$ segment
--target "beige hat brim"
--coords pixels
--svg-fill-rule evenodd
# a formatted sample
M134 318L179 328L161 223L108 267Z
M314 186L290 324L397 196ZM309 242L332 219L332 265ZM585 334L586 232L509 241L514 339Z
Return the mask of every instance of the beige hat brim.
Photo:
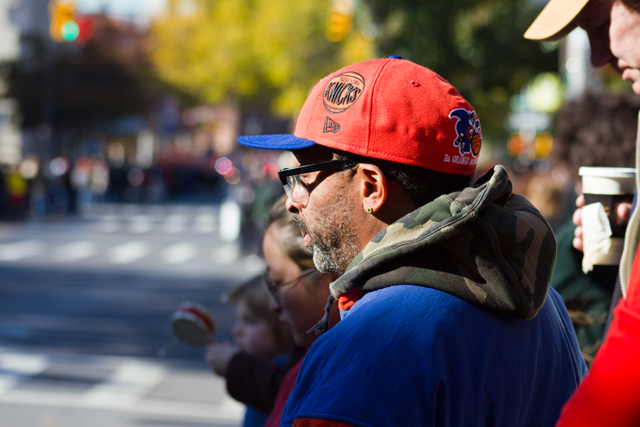
M563 37L576 27L575 18L590 0L550 0L538 16L525 33L524 37L531 40L548 41L557 40Z

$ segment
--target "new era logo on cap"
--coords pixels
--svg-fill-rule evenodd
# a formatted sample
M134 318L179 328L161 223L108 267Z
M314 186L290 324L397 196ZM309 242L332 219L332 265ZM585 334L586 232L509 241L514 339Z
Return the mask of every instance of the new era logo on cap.
M335 122L335 121L328 117L326 117L323 132L339 132L341 127L339 126L341 125Z
M276 135L239 138L239 142L249 146L276 149L299 149L316 144L368 157L406 164L443 172L462 175L471 175L475 172L482 141L480 122L472 106L444 79L430 70L411 62L397 58L371 60L351 65L335 72L318 83L312 90L299 115L294 135Z

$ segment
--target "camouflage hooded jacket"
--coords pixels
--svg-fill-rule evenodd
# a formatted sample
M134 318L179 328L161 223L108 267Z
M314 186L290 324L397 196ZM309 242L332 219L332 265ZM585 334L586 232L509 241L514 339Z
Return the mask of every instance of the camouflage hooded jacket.
M512 186L506 171L502 166L497 166L480 178L473 186L452 194L444 195L408 214L377 234L355 258L342 276L331 285L330 307L333 299L355 288L370 291L398 284L408 284L429 287L445 292L487 310L510 315L520 319L533 319L544 303L556 260L556 240L546 219L523 196L512 193ZM321 333L327 330L326 316L314 329Z

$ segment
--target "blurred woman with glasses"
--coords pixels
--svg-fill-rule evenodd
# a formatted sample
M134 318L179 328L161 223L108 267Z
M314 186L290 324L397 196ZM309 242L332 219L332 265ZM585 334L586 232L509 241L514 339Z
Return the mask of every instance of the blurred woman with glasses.
M296 346L286 370L282 371L262 365L221 343L211 344L208 349L206 358L216 372L227 377L227 388L232 396L243 403L256 405L256 390L262 390L263 408L270 391L275 397L265 427L278 426L288 397L292 390L305 353L317 338L314 332L308 332L323 317L330 292L329 284L338 277L332 274L322 274L315 269L312 256L304 246L303 237L293 221L293 215L287 211L285 204L286 195L273 205L268 216L267 227L263 242L264 257L267 267L264 277L265 284L271 295L270 309L279 316L278 318L291 333ZM339 319L339 310L335 307L331 310L330 325L334 325ZM253 401L248 403L245 398L252 395ZM279 384L276 394L273 384Z
M323 316L326 302L330 292L329 285L338 276L329 274L322 274L315 269L311 253L304 247L303 238L293 221L293 215L287 211L283 198L276 203L272 208L268 218L268 226L263 242L263 250L267 269L265 273L265 282L272 296L271 308L290 331L296 344L308 349L317 337L314 333L307 333ZM339 313L337 309L333 312L334 320L338 321Z
M326 303L330 293L329 284L338 277L332 274L324 274L316 271L311 255L304 246L303 237L293 221L293 215L286 210L285 197L274 204L268 216L267 229L263 242L263 250L267 269L265 273L265 283L271 294L271 309L277 314L279 319L291 333L295 344L307 351L317 338L317 334L308 331L323 317ZM281 384L273 409L264 427L278 426L288 397L293 389L298 372L302 363L302 359L289 369ZM335 306L331 311L330 325L334 325L339 319L339 311Z

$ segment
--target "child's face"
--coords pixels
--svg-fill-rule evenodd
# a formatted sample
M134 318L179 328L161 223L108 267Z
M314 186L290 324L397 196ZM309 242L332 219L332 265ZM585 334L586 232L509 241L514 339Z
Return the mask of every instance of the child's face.
M265 320L255 314L249 309L244 301L239 301L236 305L236 321L233 330L235 344L243 351L251 355L259 357L271 358L277 356L278 350L276 340L273 331Z

